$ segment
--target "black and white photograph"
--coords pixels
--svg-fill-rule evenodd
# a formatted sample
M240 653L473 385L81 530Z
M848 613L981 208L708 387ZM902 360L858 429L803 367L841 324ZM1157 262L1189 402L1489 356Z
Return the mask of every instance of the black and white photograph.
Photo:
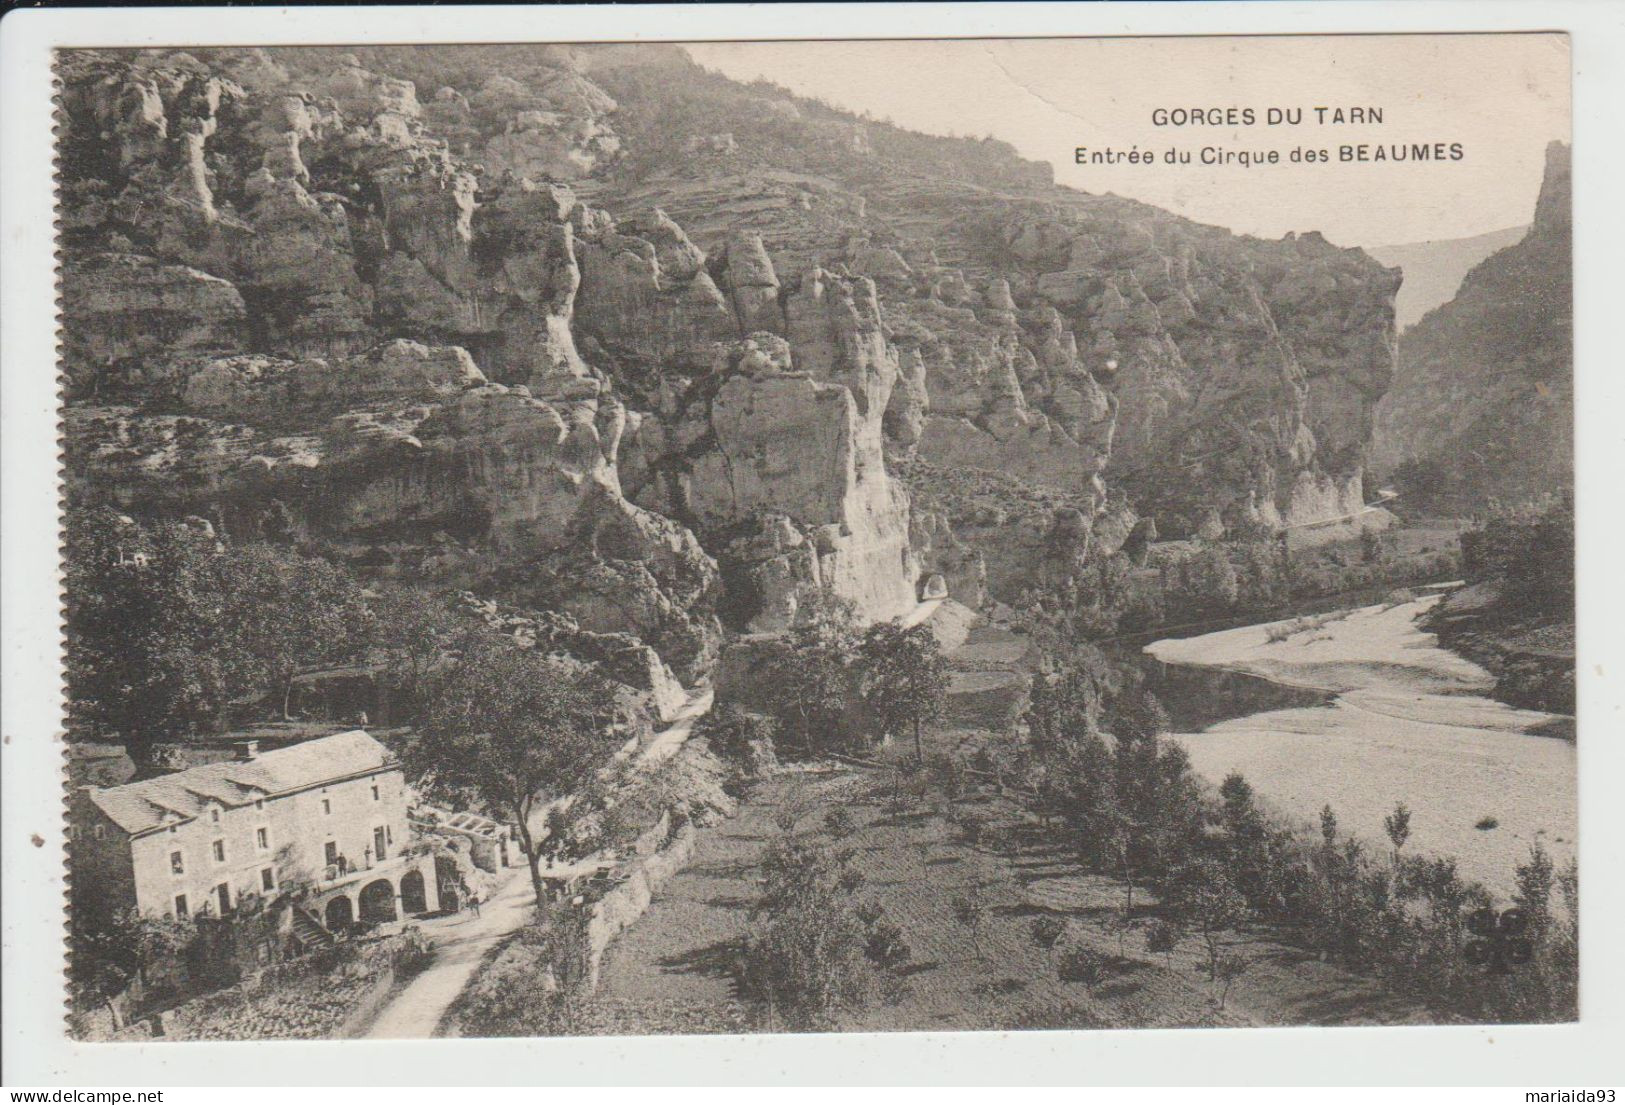
M64 1034L72 1041L168 1047L179 1042L1571 1024L1580 1011L1570 36L1525 34L240 45L61 48L53 52L63 776L62 788Z

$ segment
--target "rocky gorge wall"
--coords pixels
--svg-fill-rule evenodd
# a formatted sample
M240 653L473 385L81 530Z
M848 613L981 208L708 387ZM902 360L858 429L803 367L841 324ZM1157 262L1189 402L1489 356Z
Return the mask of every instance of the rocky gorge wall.
M873 619L912 608L918 569L908 549L908 495L886 478L880 431L899 365L881 333L872 287L813 271L784 306L770 261L742 238L716 284L676 223L623 227L558 184L462 161L436 136L411 84L380 75L341 54L330 73L291 73L266 54L74 56L63 64L66 439L75 494L127 507L215 517L229 534L311 537L372 564L459 581L491 562L510 595L572 617L588 633L627 633L655 645L683 679L701 678L714 653L718 599L730 592L743 621L782 626L808 589L833 590ZM578 329L596 345L638 351L655 370L647 380L614 377L582 358ZM696 530L727 554L728 588ZM595 112L613 102L585 95Z
M1375 404L1389 386L1395 363L1393 302L1400 274L1311 233L1268 242L1202 226L1137 202L1055 187L1048 166L1024 161L1000 142L927 138L765 87L736 85L669 53L637 61L625 52L599 62L589 50L584 65L622 105L618 123L632 158L583 184L593 202L636 218L658 209L680 222L700 248L719 249L743 227L756 233L779 270L799 272L814 264L873 280L890 341L900 352L909 403L888 421L888 448L945 468L974 467L1091 498L1085 516L1104 510L1107 483L1127 489L1136 509L1156 517L1160 533L1177 537L1225 525L1302 526L1355 512ZM703 129L707 140L678 147L676 137Z
M1431 311L1406 332L1401 344L1401 372L1378 408L1373 446L1374 463L1387 475L1409 461L1423 465L1416 478L1435 486L1443 508L1466 512L1497 498L1515 503L1573 487L1573 399L1571 153L1569 146L1554 142L1547 148L1545 171L1532 224L1521 240L1489 256L1470 271L1452 300Z
M815 593L834 593L868 620L904 614L927 589L974 604L1121 543L1142 513L1168 535L1311 522L1356 508L1371 410L1391 375L1393 272L1311 235L1271 243L1237 237L1128 201L1067 191L1002 144L929 138L700 70L676 47L379 48L64 54L60 66L65 423L72 493L140 510L204 515L231 534L299 537L371 567L566 616L579 632L641 640L685 683L710 670L722 631L781 630ZM963 495L937 473L989 473L1019 492L1020 508L990 507L986 487Z

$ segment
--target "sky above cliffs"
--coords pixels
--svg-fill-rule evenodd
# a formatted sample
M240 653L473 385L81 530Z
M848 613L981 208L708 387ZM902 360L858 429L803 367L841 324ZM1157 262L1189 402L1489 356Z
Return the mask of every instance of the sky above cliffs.
M688 45L695 60L738 80L764 79L839 107L927 133L1002 138L1027 158L1052 162L1059 184L1129 196L1203 222L1265 237L1316 229L1340 245L1374 246L1464 237L1527 223L1531 220L1549 140L1569 140L1570 62L1566 36L1532 34L1236 38L716 43ZM1202 165L1203 147L1234 154L1276 151L1280 164L1245 167L1238 160ZM1074 163L1077 146L1093 151L1149 151L1155 162ZM1319 122L1315 108L1380 108L1383 122ZM1232 109L1217 122L1156 125L1157 111ZM1442 160L1374 160L1375 147L1427 145ZM1327 163L1292 162L1295 147L1328 150ZM1301 111L1302 123L1269 125L1269 108ZM1372 160L1341 162L1339 146L1361 144ZM1168 165L1163 156L1173 146L1192 155L1190 164ZM1461 146L1460 160L1450 159L1451 143Z

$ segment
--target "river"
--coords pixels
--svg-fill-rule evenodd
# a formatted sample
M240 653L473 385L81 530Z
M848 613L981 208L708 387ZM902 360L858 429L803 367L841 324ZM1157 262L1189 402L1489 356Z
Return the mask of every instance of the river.
M1354 608L1272 642L1271 623L1152 643L1144 651L1158 661L1158 687L1198 773L1216 783L1233 770L1243 774L1270 806L1290 817L1315 824L1321 807L1330 803L1342 829L1387 850L1381 819L1401 800L1412 812L1409 854L1455 855L1462 873L1505 896L1512 888L1513 871L1538 837L1560 866L1576 853L1577 756L1574 742L1542 733L1562 729L1565 718L1511 707L1486 697L1495 680L1482 668L1440 647L1416 622L1438 596L1396 605ZM1495 828L1477 828L1491 818Z

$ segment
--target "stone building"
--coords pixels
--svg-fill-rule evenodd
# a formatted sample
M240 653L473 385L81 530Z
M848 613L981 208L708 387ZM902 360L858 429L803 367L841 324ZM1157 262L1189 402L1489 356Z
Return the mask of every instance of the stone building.
M409 794L400 765L384 746L364 731L352 730L260 754L254 741L243 742L237 758L114 787L83 787L71 802L71 864L77 891L92 889L98 905L111 911L133 907L150 916L231 916L250 898L270 903L297 891L287 920L296 935L318 924L335 932L357 921L383 923L440 907L433 849L413 843L408 821Z

